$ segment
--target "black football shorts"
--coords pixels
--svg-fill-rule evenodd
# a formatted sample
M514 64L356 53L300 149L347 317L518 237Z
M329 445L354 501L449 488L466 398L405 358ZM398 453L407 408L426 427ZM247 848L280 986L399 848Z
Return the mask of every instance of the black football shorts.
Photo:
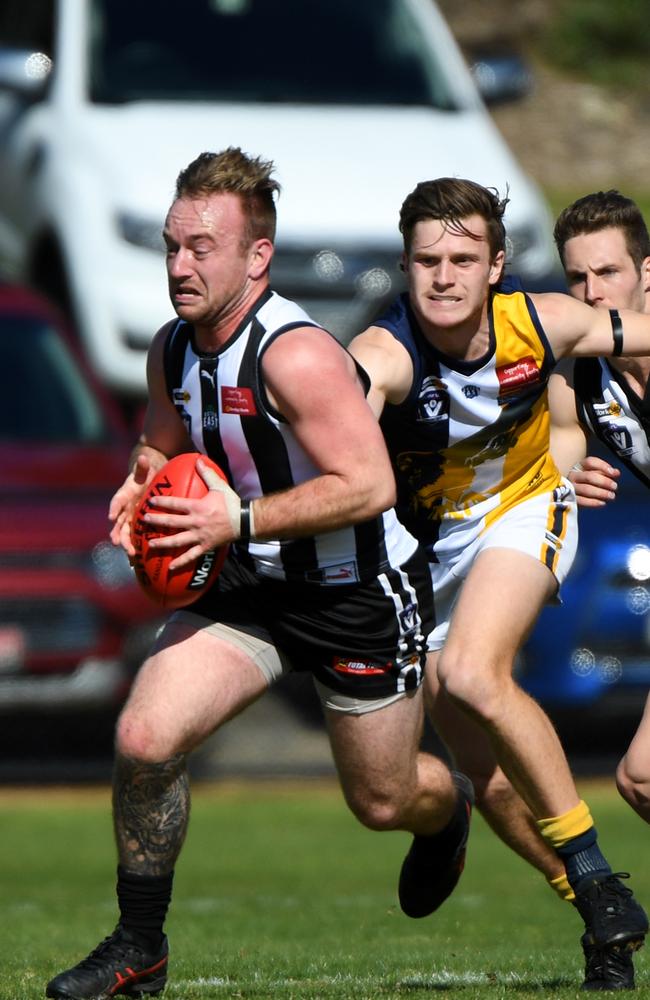
M259 575L231 550L220 575L208 592L185 609L270 643L290 661L293 670L311 671L316 679L336 692L360 699L378 699L416 689L422 683L426 655L427 637L435 625L431 579L426 557L419 550L399 568L390 568L370 582L325 586L317 583L287 582Z

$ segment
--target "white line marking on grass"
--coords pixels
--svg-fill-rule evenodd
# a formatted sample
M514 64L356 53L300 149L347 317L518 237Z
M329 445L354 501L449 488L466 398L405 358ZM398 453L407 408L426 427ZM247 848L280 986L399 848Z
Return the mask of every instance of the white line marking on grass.
M396 989L428 989L455 986L461 987L483 985L520 985L528 980L515 973L481 972L468 971L460 973L442 969L427 976L410 976L397 979L395 985ZM378 976L359 977L352 975L338 974L333 976L324 976L270 980L266 982L267 988L276 991L299 988L307 989L324 988L330 986L350 986L357 989L366 989L376 987ZM168 991L172 996L179 991L196 987L221 986L234 988L246 986L246 982L226 977L195 978L169 982Z

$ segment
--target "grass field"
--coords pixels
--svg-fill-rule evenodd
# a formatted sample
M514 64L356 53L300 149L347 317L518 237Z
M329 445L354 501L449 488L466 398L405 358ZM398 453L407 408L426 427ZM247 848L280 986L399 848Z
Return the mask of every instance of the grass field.
M335 786L326 782L196 785L189 836L176 873L174 900L167 927L171 944L171 968L164 1000L277 997L297 1000L449 997L470 998L564 998L581 996L582 964L578 941L582 924L572 907L557 900L540 877L500 844L479 817L474 823L465 873L455 893L434 917L415 922L402 915L396 903L396 876L410 838L405 834L377 834L362 829L348 813ZM46 980L85 955L115 925L114 867L109 790L5 790L1 790L3 817L0 847L4 877L0 903L2 942L0 1000L43 998ZM633 871L638 898L650 905L649 829L623 804L609 782L580 786L596 817L602 845L616 868ZM636 960L638 993L650 990L650 961L642 949Z

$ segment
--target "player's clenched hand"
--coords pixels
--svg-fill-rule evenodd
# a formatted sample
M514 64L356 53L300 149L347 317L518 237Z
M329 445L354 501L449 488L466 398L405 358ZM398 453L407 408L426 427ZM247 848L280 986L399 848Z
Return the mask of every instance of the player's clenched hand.
M576 464L570 471L568 476L575 488L578 504L584 507L597 507L602 506L615 499L617 488L617 480L620 475L620 470L612 466L603 459L593 456L588 456L581 462Z
M135 510L142 496L158 470L147 454L139 455L131 472L112 498L109 507L109 520L113 522L113 526L110 532L110 538L113 544L122 546L131 559L136 553L131 539L131 521Z
M228 543L238 537L240 532L240 499L230 486L198 458L196 467L210 491L202 499L186 499L175 497L152 497L147 504L151 507L158 508L155 512L147 512L143 520L153 528L162 528L175 533L149 540L149 549L168 550L178 548L187 549L170 563L170 570L180 569L196 560L202 553Z

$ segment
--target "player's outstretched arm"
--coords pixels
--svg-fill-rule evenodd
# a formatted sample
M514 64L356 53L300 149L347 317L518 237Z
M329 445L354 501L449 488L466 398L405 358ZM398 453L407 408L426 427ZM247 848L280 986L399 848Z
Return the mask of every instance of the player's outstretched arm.
M650 315L631 310L619 310L617 319L613 322L609 310L591 307L564 293L542 293L530 295L556 359L567 357L611 356L620 355L625 357L650 356Z

